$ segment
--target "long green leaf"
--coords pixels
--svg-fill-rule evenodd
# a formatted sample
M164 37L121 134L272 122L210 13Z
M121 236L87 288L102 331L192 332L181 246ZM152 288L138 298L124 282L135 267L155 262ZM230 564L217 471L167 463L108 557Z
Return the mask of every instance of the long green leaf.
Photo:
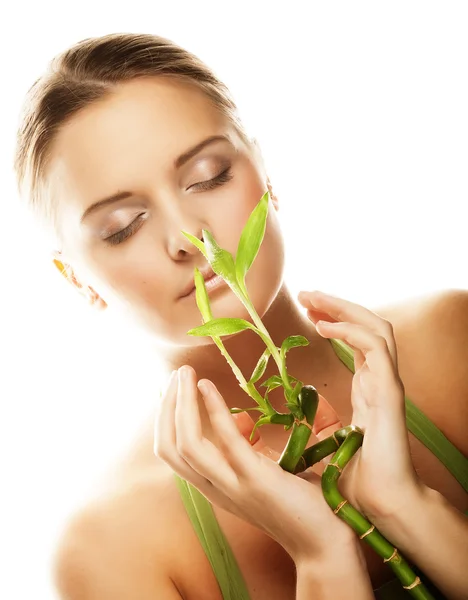
M256 330L255 326L245 320L236 318L220 318L211 320L203 325L188 331L188 335L197 336L219 336L228 335L239 332L243 330L250 329Z
M206 248L204 243L194 236L182 230L183 235L194 245L202 252L204 256L208 259Z
M205 245L207 253L207 258L214 272L221 277L227 282L237 287L237 283L235 271L235 265L233 256L226 250L220 247L214 239L211 233L207 230L203 230L203 236L205 241Z
M196 267L194 273L194 278L196 290L196 302L202 316L204 323L212 320L213 318L208 295L205 284L204 278L200 271Z
M256 257L264 237L268 212L269 191L267 191L262 197L260 201L250 215L247 222L242 231L237 250L235 264L237 281L243 288L246 274L250 268Z

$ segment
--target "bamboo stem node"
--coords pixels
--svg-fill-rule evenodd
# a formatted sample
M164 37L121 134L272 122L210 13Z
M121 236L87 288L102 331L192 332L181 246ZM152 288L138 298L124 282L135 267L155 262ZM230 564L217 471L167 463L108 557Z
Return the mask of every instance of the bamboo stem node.
M360 539L362 539L369 534L375 529L375 526L373 524L366 532L359 536Z
M403 586L403 588L408 590L412 589L418 585L419 585L422 583L419 577L417 575L416 578L414 582L408 586Z
M342 469L339 465L334 462L329 462L328 466L333 466L340 472L338 473L342 473Z
M392 560L398 556L398 551L395 547L394 550L391 556L387 558L384 559L383 562L388 562Z
M338 505L334 510L334 514L337 514L342 507L349 502L346 500L341 501Z

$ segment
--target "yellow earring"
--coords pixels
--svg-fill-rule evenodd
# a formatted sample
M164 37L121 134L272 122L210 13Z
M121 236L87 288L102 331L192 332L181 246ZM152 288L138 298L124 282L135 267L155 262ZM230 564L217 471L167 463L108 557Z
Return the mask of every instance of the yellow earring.
M53 262L62 275L66 276L66 270L62 262L54 258L53 261Z

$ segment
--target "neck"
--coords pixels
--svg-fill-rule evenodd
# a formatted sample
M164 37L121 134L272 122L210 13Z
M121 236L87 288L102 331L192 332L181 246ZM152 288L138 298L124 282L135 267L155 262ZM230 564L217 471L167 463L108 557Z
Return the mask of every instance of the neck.
M315 327L295 303L287 287L283 284L277 296L265 315L261 319L276 346L280 347L284 339L291 335L302 335L310 341L307 347L294 348L288 352L287 359L288 373L301 380L305 384L317 385L325 377L336 358L328 341L317 334ZM164 363L169 372L185 364L192 366L196 372L198 379L206 378L212 381L223 396L229 408L235 407L244 408L255 405L255 401L242 391L233 372L215 343L194 348L186 348L165 356ZM225 348L247 380L253 371L259 358L265 349L265 344L255 332L247 330L229 338L222 338ZM268 397L275 409L286 413L284 396L274 392ZM279 372L274 360L270 359L262 381Z
M350 417L349 389L350 385L349 373L336 356L329 342L317 334L315 327L301 311L300 305L296 305L284 284L275 300L262 320L276 346L280 346L283 340L290 335L302 335L310 341L309 346L291 349L287 356L288 373L305 383L314 385L321 394L326 396L337 411L344 424L348 424ZM255 406L255 401L241 390L231 369L217 347L214 343L197 348L190 348L171 355L166 352L160 355L168 372L188 363L195 369L198 379L207 378L215 384L228 407L246 408ZM266 346L253 331L245 331L240 334L223 340L226 349L244 375L249 377ZM155 464L154 449L154 413L145 422L138 440L119 470L121 475L146 465L153 469ZM291 432L277 425L264 425L261 429L261 435L267 445L280 453L283 449ZM269 393L269 400L277 412L287 412L282 387ZM205 435L210 436L211 426L202 401L199 405ZM262 381L279 372L276 363L270 359ZM256 421L260 413L250 412L252 419ZM316 439L311 438L309 445Z

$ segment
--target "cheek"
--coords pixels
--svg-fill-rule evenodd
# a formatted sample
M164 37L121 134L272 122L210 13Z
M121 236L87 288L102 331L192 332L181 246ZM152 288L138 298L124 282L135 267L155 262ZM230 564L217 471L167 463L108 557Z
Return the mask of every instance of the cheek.
M266 190L266 185L258 171L247 161L237 172L232 186L230 185L229 193L225 195L216 207L211 207L210 213L207 218L216 230L215 237L223 247L231 252L235 256L242 231L250 215ZM271 204L269 211L274 209Z
M162 268L162 262L156 251L148 246L144 235L132 241L124 252L108 252L108 260L101 257L95 272L114 299L114 305L137 311L146 306L152 305L156 313L160 310L168 297L167 284L170 274L165 272Z
M258 254L246 278L246 283L249 294L257 310L258 314L262 317L268 309L276 297L282 285L285 259L284 250L284 242L278 219L275 211L270 201L267 223L264 238Z

